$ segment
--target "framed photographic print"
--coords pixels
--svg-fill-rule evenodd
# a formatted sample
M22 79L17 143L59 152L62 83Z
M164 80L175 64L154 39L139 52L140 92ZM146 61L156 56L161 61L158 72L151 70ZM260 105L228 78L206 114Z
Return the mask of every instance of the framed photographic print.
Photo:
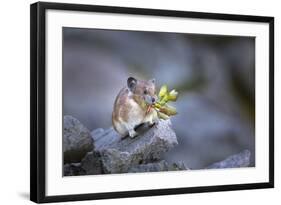
M51 202L176 194L248 189L269 188L274 187L274 18L270 17L134 8L40 2L31 5L31 156L30 199L36 203Z

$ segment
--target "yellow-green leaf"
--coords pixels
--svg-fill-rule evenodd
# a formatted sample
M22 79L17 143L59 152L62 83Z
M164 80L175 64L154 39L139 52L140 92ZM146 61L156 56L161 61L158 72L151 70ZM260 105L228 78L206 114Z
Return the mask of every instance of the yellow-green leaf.
M174 115L178 114L177 113L176 108L175 108L171 106L166 105L162 107L159 109L159 112L161 112L169 116Z
M162 119L166 120L169 119L169 116L164 114L165 113L157 112L159 118Z
M160 90L159 93L159 98L162 99L166 94L167 96L168 90L168 89L167 85L163 85Z
M170 93L168 95L168 100L171 101L176 101L177 100L178 92L177 91L173 89L174 90L170 91Z

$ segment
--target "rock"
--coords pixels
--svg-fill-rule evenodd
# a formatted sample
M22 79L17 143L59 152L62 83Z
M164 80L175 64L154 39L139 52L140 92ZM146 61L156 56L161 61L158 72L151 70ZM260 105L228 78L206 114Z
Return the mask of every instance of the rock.
M90 133L78 120L70 116L64 116L64 150L65 162L67 162L64 166L64 176L91 175L117 173L130 173L151 172L168 171L189 170L183 162L179 162L173 163L163 160L163 154L170 150L178 144L177 137L174 131L170 120L160 120L158 124L151 127L144 125L135 128L139 134L136 138L127 137L122 139L112 128L106 130L99 128ZM244 150L243 152L229 157L222 161L215 163L205 168L208 169L233 168L246 167L250 165L250 158L251 154L249 150ZM80 163L72 163L77 161ZM95 141L95 147L93 144Z
M95 139L99 139L103 134L104 133L104 129L103 128L99 128L94 130L91 132L91 135L95 142Z
M95 152L88 152L84 158L82 159L81 164L82 169L85 170L86 174L89 175L102 174L103 172L102 164L101 160L100 155L99 153L94 151Z
M248 167L250 164L250 156L251 154L249 150L245 150L235 155L233 155L220 162L217 162L207 167L207 169L214 169L227 168L231 168Z
M161 160L163 161L153 163L143 164L137 165L133 167L128 170L129 173L149 172L169 171L175 171L184 170L188 170L184 164L185 163L180 162L176 163L172 163L172 164L169 163L164 160Z
M115 131L112 127L110 129L104 130L99 128L91 132L93 140L94 140L95 144L95 149L97 150L101 150L111 146L111 145L116 143L120 141L121 140L119 135Z
M80 162L87 152L91 151L94 149L93 140L90 133L88 129L76 119L74 117L70 116L64 116L64 127L63 140L64 162L65 163Z
M106 130L102 133L93 131L93 136L92 136L95 141L95 150L99 152L100 154L103 167L103 171L106 173L126 173L132 167L140 164L153 162L161 159L163 153L167 152L176 145L178 144L177 138L175 133L171 127L171 123L170 120L161 120L158 124L154 126L150 129L145 132L134 138L128 137L122 140L119 135L115 132L113 128Z
M81 168L81 164L79 163L73 163L69 164L65 164L64 167L64 176L75 176L84 175L87 173Z

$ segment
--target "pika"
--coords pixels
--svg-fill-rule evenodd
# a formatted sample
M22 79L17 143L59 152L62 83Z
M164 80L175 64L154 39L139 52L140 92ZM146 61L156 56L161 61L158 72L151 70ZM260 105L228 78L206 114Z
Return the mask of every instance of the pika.
M151 105L152 105L156 102L157 98L155 86L155 79L147 80L138 80L130 76L127 80L127 86L121 89L115 100L114 106L112 114L112 123L114 128L121 136L123 138L127 136L134 137L138 134L135 130L137 126L148 122L148 125L152 125L158 122L158 118L157 113L154 109L151 109Z

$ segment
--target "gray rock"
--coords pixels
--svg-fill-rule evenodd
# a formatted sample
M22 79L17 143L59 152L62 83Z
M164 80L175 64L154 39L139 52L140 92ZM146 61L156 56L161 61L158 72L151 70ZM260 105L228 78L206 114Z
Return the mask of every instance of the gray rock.
M183 162L172 163L172 164L169 163L164 160L161 160L163 161L153 163L143 164L137 165L129 169L128 172L132 173L147 172L151 172L168 171L175 171L184 170L188 170L188 169Z
M81 164L79 163L72 163L68 164L65 164L64 167L64 176L75 176L84 175L86 174L85 170L84 170L81 168Z
M64 116L64 126L63 141L64 163L80 162L87 152L91 151L94 149L93 140L90 133L88 129L76 119L74 117L70 116Z
M99 153L94 151L95 152L88 152L84 158L82 159L81 164L82 169L85 170L86 174L89 175L101 174L103 173L102 164L101 160L100 155Z
M91 132L91 135L94 140L95 141L101 137L104 133L104 129L103 128L99 128L94 130Z
M245 150L235 155L233 155L220 162L217 162L207 167L207 169L214 169L227 168L231 168L248 167L250 164L250 156L251 154L249 150Z
M119 135L115 131L112 127L110 129L104 130L99 128L91 132L93 140L94 140L95 148L97 150L101 150L111 146L112 145L113 145L121 140Z
M100 153L103 166L103 171L106 173L126 173L133 166L140 164L152 162L161 159L163 153L167 152L176 145L178 144L177 138L175 133L171 127L171 123L170 120L161 120L158 124L153 127L142 134L134 138L128 137L122 140L119 135L111 128L103 132L103 134L93 135L95 142L95 150ZM95 134L97 132L91 132Z

